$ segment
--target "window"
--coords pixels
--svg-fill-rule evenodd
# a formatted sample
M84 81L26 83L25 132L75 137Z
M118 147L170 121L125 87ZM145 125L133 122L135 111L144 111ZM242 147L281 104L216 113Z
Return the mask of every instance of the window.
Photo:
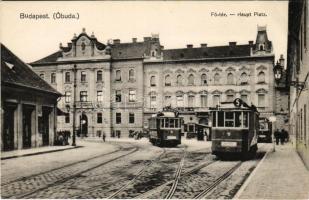
M121 124L121 113L116 113L116 124Z
M241 83L241 85L243 85L247 84L248 80L248 79L247 75L244 71L241 75L240 79Z
M135 76L134 69L130 69L129 72L129 80L131 81L135 80Z
M121 90L116 90L115 93L115 101L117 102L121 102Z
M234 127L234 112L225 112L225 127Z
M227 102L232 102L234 99L234 95L232 94L228 94L227 97Z
M80 94L80 101L82 102L86 102L87 100L87 91L81 91Z
M102 119L102 113L97 113L97 123L100 124L101 124L103 120Z
M202 95L200 96L201 98L201 107L207 107L207 95Z
M165 86L171 86L171 80L170 75L166 75L165 78Z
M97 102L102 102L103 100L103 92L101 91L97 91Z
M121 81L121 71L120 70L116 70L116 81Z
M213 98L213 106L215 106L219 105L220 101L220 95L214 95Z
M202 74L201 77L202 86L203 85L207 85L207 78L206 74Z
M151 87L156 86L156 81L155 76L151 76L150 81L150 85Z
M156 96L150 96L150 108L156 108L157 107L156 102Z
M184 107L184 99L183 95L179 95L177 96L176 97L176 103L177 107Z
M264 72L260 72L258 75L258 83L265 83L265 73Z
M214 84L217 84L215 85L220 84L220 76L217 72L214 76Z
M65 103L70 103L71 101L71 92L65 92Z
M102 71L97 71L97 82L102 82L103 78L102 73Z
M246 94L242 94L241 96L241 100L242 100L247 103L248 103L248 95Z
M258 107L265 107L265 94L258 94Z
M188 78L188 85L194 85L194 75L192 74L190 74Z
M70 72L66 72L65 75L65 81L66 83L70 82Z
M190 95L189 97L188 95L188 107L193 107L194 105L194 96Z
M135 117L134 113L129 113L129 123L131 124L135 123Z
M223 111L219 111L218 114L218 127L224 127L224 112Z
M182 77L183 76L179 75L177 77L177 85L181 85L180 86L183 84L182 81Z
M129 92L129 101L131 102L135 102L136 100L136 90L130 89Z
M232 73L228 73L227 78L227 84L234 84L234 75Z
M86 73L87 72L83 71L81 73L81 82L86 82Z
M65 117L65 123L70 123L70 114L66 114Z
M44 79L44 74L42 72L39 76L43 79Z
M260 44L259 46L259 50L262 51L264 51L264 44Z
M56 81L56 73L51 73L51 83L55 83Z
M81 44L82 51L83 50L84 51L86 46L84 42Z
M170 106L171 104L171 96L168 95L164 97L165 102L165 106Z

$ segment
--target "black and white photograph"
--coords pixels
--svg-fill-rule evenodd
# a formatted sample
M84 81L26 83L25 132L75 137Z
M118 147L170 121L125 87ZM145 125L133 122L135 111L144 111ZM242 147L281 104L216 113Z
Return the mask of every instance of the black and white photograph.
M199 1L0 1L1 83L1 199L309 199L309 111L308 0L258 1L226 1L207 0Z

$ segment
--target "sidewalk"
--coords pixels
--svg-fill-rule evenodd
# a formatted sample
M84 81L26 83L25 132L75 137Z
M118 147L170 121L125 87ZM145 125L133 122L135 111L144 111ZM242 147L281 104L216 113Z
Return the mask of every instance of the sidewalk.
M257 167L250 177L249 175L248 180L247 179L248 184L243 186L235 197L239 199L309 199L309 171L305 167L300 158L293 147L291 143L289 143L282 146L275 146L275 152L270 151Z
M37 147L28 149L12 150L14 151L1 152L1 160L3 160L20 157L36 155L47 153L62 151L70 149L79 148L82 146L75 146L67 145L65 146L51 146Z

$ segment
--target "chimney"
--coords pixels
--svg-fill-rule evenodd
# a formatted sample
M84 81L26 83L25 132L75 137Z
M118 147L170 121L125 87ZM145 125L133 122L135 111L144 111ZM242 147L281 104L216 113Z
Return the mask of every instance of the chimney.
M151 37L144 37L144 42L152 40L151 39Z
M253 46L253 41L249 40L251 41L248 41L248 44L251 46Z
M120 39L114 39L113 42L113 44L120 44Z
M201 43L201 47L204 48L206 48L207 47L207 43Z
M137 42L137 38L132 38L132 42L135 43Z
M191 44L187 44L187 48L193 48L193 45Z
M281 67L284 68L285 59L284 58L282 53L280 56L279 62Z
M229 42L229 46L232 47L236 46L236 42Z

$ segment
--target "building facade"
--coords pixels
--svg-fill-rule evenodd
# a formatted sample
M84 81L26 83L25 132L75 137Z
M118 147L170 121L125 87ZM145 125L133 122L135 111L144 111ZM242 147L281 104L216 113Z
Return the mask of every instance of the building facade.
M290 86L289 99L289 116L290 134L292 135L296 145L296 149L306 165L309 169L309 117L308 113L309 99L309 66L308 43L308 1L303 0L299 1L289 1L289 24L288 28L289 32L288 39L288 56L287 63L288 85Z
M135 131L140 131L148 126L147 119L154 113L166 106L171 106L178 109L183 116L186 124L190 122L208 124L209 114L209 107L215 106L222 101L231 101L236 98L240 98L249 103L256 105L262 116L267 117L274 115L275 103L275 88L273 68L274 64L274 56L271 42L267 36L266 27L258 27L256 42L250 41L246 44L239 45L234 41L225 46L208 47L206 43L197 48L190 45L183 49L164 49L157 34L150 37L144 37L143 41L139 42L134 37L130 43L121 43L119 39L110 41L105 45L97 41L94 35L88 36L84 30L79 36L75 36L66 48L60 45L60 50L54 54L32 63L33 69L66 96L60 102L59 106L63 109L72 107L73 97L73 76L77 78L77 107L78 113L76 117L78 129L87 129L87 133L94 136L104 131L110 136L127 135ZM71 129L73 123L67 118L60 120L59 129ZM76 76L73 75L73 65L77 66ZM66 82L66 73L70 74L70 81ZM98 120L100 115L103 120Z
M29 148L50 145L54 144L55 135L57 127L57 99L62 95L54 89L31 70L30 66L26 64L16 56L8 49L3 45L1 45L1 118L2 126L1 135L1 151Z

